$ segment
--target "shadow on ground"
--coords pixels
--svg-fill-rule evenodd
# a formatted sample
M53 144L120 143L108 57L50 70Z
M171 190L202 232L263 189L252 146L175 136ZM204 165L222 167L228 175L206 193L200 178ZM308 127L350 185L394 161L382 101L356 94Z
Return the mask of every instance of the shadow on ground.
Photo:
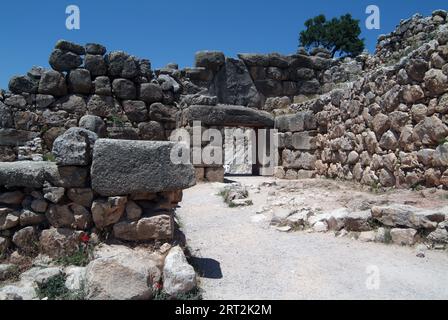
M190 257L189 261L195 268L202 278L216 279L220 279L223 277L220 265L220 263L214 259L208 258Z

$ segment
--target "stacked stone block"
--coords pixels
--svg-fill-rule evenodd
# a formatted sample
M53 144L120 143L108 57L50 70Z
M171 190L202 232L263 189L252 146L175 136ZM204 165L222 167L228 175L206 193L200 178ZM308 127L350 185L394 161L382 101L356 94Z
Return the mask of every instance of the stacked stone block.
M101 139L93 132L82 128L73 127L55 140L52 151L55 156L55 162L45 161L0 162L0 255L6 254L10 249L15 248L24 253L35 253L40 252L53 256L65 255L74 253L82 243L83 235L95 236L101 239L112 238L123 241L169 240L173 238L174 228L174 211L177 205L182 199L182 190L195 184L194 168L190 165L173 165L169 158L171 150L175 147L175 143L167 142L133 141Z

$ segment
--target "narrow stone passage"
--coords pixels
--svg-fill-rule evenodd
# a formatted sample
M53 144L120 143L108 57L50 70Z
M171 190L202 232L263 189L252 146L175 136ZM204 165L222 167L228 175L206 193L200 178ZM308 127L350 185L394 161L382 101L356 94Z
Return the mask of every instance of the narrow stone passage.
M448 299L448 276L446 269L448 258L446 251L429 250L425 252L425 258L417 258L415 248L377 243L367 243L345 237L337 239L332 232L324 233L311 233L304 231L284 233L269 226L269 221L255 211L265 205L268 197L268 188L260 188L260 192L249 191L254 206L238 208L229 208L218 194L224 185L220 183L212 184L200 184L184 191L184 197L177 214L196 264L201 272L200 285L204 292L204 299ZM274 178L258 177L232 177L231 180L247 185L258 186L263 182L274 181ZM312 198L313 194L304 189L301 197Z

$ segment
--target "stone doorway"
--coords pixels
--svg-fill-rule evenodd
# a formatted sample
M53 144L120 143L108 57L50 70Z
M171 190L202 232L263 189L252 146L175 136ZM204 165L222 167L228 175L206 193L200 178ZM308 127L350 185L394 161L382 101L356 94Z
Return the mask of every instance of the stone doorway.
M256 167L256 141L255 132L253 129L242 127L224 127L224 146L223 150L224 154L224 171L225 175L249 175L258 174L258 170L253 171Z
M269 176L273 175L272 168L264 167L262 163L265 160L260 158L260 154L264 155L264 157L271 157L271 146L273 137L267 128L264 135L259 128L252 128L248 127L240 126L237 127L224 127L224 143L223 147L224 163L224 174L227 176Z
M272 115L266 112L242 106L228 105L218 105L214 106L204 105L192 105L182 111L178 116L177 127L186 129L192 131L197 124L201 125L201 130L212 129L220 131L220 144L215 147L222 148L222 162L218 165L202 163L195 165L197 181L220 182L224 181L224 175L230 174L237 175L273 175L273 170L265 170L259 162L259 137L263 138L263 134L259 135L261 129L268 130L274 128L274 120ZM204 142L203 147L211 146L212 140ZM237 138L233 137L235 132L237 132ZM265 135L270 139L270 133ZM263 145L269 146L269 141Z

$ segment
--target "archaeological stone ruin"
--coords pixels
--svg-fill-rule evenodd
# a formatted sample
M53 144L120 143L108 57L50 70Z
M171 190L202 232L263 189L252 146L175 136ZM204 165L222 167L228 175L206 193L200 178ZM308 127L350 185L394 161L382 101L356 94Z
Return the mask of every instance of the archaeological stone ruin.
M417 15L400 23L396 30L379 38L375 54L333 59L327 50L319 49L308 53L302 49L292 55L270 54L240 54L236 57L227 57L219 51L201 51L196 54L194 67L179 69L175 63L153 71L150 61L121 51L108 52L101 44L80 45L63 40L58 41L49 58L50 69L35 66L25 75L14 76L10 81L8 91L0 90L0 256L19 259L24 256L42 254L55 259L74 254L88 243L109 242L83 270L66 271L73 279L79 271L85 272L87 299L149 299L155 296L153 286L163 281L168 294L174 295L191 291L196 285L195 274L179 246L159 246L153 266L142 266L147 253L131 248L136 243L161 244L175 240L178 227L174 213L183 196L183 191L199 183L223 182L226 174L265 175L287 180L326 178L352 181L371 188L407 189L421 187L448 189L448 20L446 11L438 10L428 17ZM439 243L448 243L446 213L420 214L401 207L395 210L377 207L367 216L386 226L404 228L405 237L419 232ZM176 164L171 161L172 152L182 143L170 138L177 128L192 132L197 121L200 133L208 129L219 131L225 139L220 145L211 139L200 142L200 146L222 149L221 163L193 162ZM271 130L275 135L262 138L269 142L268 153L278 155L271 170L257 161L249 164L246 153L257 152L262 130ZM0 299L35 299L35 290L23 281L0 289ZM127 289L113 287L123 268L129 271L131 284ZM235 144L231 133L238 129L251 129L255 135ZM235 156L227 152L233 145L244 162L235 165ZM48 277L42 270L33 268L29 273L40 279ZM111 270L111 277L106 281L102 269ZM139 280L141 276L151 278L150 285ZM55 267L50 272L60 274L62 269ZM188 158L195 158L193 147L189 152Z

